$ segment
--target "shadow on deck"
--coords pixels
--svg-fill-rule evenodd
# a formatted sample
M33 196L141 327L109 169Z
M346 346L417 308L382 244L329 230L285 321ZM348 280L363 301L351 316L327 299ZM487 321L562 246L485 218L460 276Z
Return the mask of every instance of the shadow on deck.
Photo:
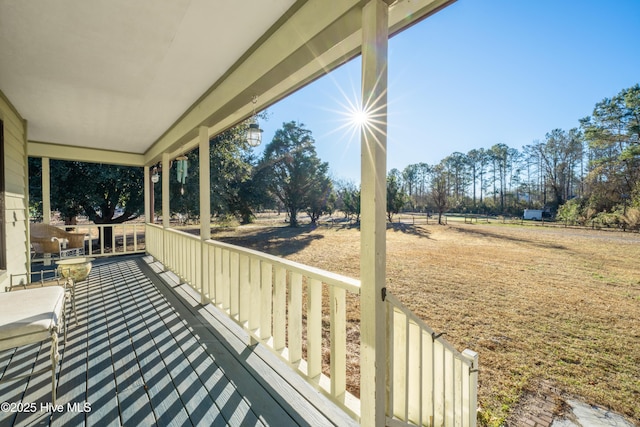
M50 376L48 372L17 381L0 383L0 401L12 404L9 411L0 411L0 425L104 426L239 425L358 425L354 421L296 374L262 345L247 346L248 335L213 307L199 305L199 295L186 285L180 285L172 274L162 272L162 267L149 257L133 257L103 259L96 262L88 280L77 285L78 326L71 322L58 373L58 407L51 408ZM0 352L0 376L17 372L26 373L39 370L49 363L50 344L46 342Z

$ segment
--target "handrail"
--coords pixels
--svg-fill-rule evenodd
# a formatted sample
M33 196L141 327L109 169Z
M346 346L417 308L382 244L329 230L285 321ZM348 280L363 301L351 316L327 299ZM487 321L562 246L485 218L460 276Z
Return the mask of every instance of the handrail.
M200 293L202 302L211 303L244 328L254 340L261 342L286 362L304 378L354 417L359 418L359 400L346 391L346 332L347 328L346 293L360 295L361 281L246 248L213 240L202 241L198 236L178 230L147 224L148 252ZM330 342L331 359L328 363L323 357L323 342ZM330 338L322 334L328 318ZM322 374L328 364L329 375Z
M85 234L85 239L84 254L94 257L106 257L115 255L144 253L146 249L145 242L145 225L142 223L123 223L119 224L89 224L61 225L56 227L67 231L71 229L73 233ZM105 229L112 229L111 238L109 242L105 242ZM93 245L93 239L99 240L99 247L94 250ZM129 244L133 246L133 250L128 248ZM75 252L74 255L80 255Z
M346 293L360 297L361 281L246 248L213 240L201 240L199 236L147 223L147 252L200 293L202 303L211 303L244 328L252 338L269 348L320 391L357 419L360 413L359 400L346 391L347 320L346 311ZM387 291L386 300L388 358L387 387L387 424L391 426L437 425L476 426L478 355L470 350L459 352ZM330 361L323 360L323 344L329 341ZM330 337L322 334L328 323Z
M475 427L477 422L477 398L478 356L476 352L468 349L461 353L407 308L388 291L385 298L387 309L388 371L387 376L388 393L387 398L387 424L391 426L439 425L471 427Z
M329 282L333 285L355 294L360 294L360 290L361 284L359 280L303 264L265 253L223 242L208 239L207 244L231 250L238 250L258 259L263 260L299 273L323 282Z

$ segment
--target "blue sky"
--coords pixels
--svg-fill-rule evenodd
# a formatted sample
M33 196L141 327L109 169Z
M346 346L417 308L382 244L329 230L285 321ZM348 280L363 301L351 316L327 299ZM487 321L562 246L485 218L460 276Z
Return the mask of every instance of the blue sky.
M590 115L596 103L640 82L640 0L460 0L449 7L392 38L389 43L388 142L388 168L402 169L409 164L421 162L436 164L449 154L502 143L518 149L537 140L544 140L545 134L556 128L568 130L579 125L580 118ZM328 162L333 177L359 183L360 138L346 126L345 107L360 97L360 58L356 59L269 108L269 121L261 120L260 125L264 130L263 145L269 142L283 122L298 121L313 133L319 158Z

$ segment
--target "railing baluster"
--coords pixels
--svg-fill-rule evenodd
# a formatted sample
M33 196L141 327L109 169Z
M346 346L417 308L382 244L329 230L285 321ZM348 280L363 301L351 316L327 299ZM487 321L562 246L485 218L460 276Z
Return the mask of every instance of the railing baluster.
M454 423L457 427L462 425L462 401L461 397L462 395L461 391L462 381L462 360L455 358L453 359L454 369L454 384L453 393Z
M419 410L418 419L419 425L423 425L424 416L423 411L423 394L424 392L422 379L424 376L424 366L423 362L424 358L424 345L423 340L424 336L422 332L421 328L418 328L418 333L419 349L418 356L419 374L416 379L419 392L418 393L418 402Z
M137 235L138 228L138 224L134 224L133 229L133 248L134 252L137 252L138 250L138 233Z
M216 306L222 309L223 305L223 279L222 256L223 249L215 246L214 257L215 274L214 291L214 302Z
M405 409L406 397L406 379L407 367L406 358L402 357L406 348L407 336L406 325L407 319L405 314L394 308L394 339L392 356L394 361L393 382L393 387L395 391L394 396L393 414L402 419L406 419Z
M302 274L295 273L291 273L288 296L288 338L289 360L292 364L296 364L302 359Z
M209 247L208 251L209 253L209 270L208 277L209 302L215 306L216 304L216 271L216 252L217 248L213 247Z
M251 268L250 281L250 302L249 325L249 330L254 331L260 327L261 299L261 263L259 259L251 258L250 263Z
M230 296L229 294L230 302L230 310L229 314L233 317L238 316L239 310L240 289L239 278L239 253L234 251L230 253L230 260L229 258L230 266L230 275L229 273L230 281Z
M250 272L249 269L249 257L244 254L240 254L239 265L239 275L240 279L239 292L239 313L238 320L244 325L248 321L250 310L250 297L251 293L249 281Z
M195 274L195 270L199 263L197 260L195 250L195 240L187 240L186 245L188 249L183 256L184 275L187 283L194 287L196 286Z
M453 425L454 421L453 414L454 390L453 383L454 368L453 363L453 354L443 347L444 357L444 365L445 391L444 403L445 407L445 425Z
M202 252L202 242L198 240L194 240L193 243L195 263L193 263L194 285L196 290L200 291L202 284L202 269L203 265Z
M411 397L409 392L410 388L409 389L411 379L410 364L410 320L408 316L406 316L404 328L405 332L405 342L404 351L403 355L405 360L404 363L404 409L404 415L403 419L409 420L409 405Z
M465 409L465 414L466 426L470 426L472 427L476 425L477 415L476 411L477 403L478 379L478 353L466 348L462 353L462 357L464 357L470 365L468 368L468 377L463 379L466 386L466 391L465 396L466 400Z
M231 277L230 272L230 251L225 249L222 253L222 310L228 311L230 304L230 281Z
M100 250L100 255L104 255L105 252L104 247L104 226L99 226L98 228L99 232Z
M420 387L422 371L421 368L421 353L420 348L421 342L421 331L418 325L412 321L408 321L408 328L407 363L408 370L407 375L407 397L408 404L407 419L418 424L421 417L420 412L421 404Z
M395 366L393 354L395 338L394 327L395 329L394 313L395 309L389 301L386 301L385 307L386 317L387 345L388 362L387 369L387 386L388 390L386 403L387 413L387 417L393 417L394 401L394 384L393 377L394 379Z
M272 335L271 327L272 317L272 264L263 261L261 268L261 287L260 332L260 339L264 340L268 340Z
M202 261L201 290L202 302L203 304L211 302L211 246L204 244L202 246Z
M316 279L311 279L307 278L307 285L308 302L307 307L307 350L308 370L307 374L312 380L320 375L322 371L322 315L321 311L322 307L322 286L320 281Z
M433 406L434 402L433 397L433 379L434 375L433 366L434 368L433 359L433 342L431 334L427 331L422 330L423 342L425 346L425 350L423 354L424 377L422 379L422 386L425 391L423 393L422 406L426 412L424 418L428 425L432 419L433 421Z
M275 266L275 281L273 305L273 337L274 335L273 348L280 353L284 348L286 344L286 282L287 272L285 268L280 266Z
M339 401L344 400L344 394L346 390L346 290L332 286L329 291L330 297L330 338L331 363L330 367L331 383L331 395Z

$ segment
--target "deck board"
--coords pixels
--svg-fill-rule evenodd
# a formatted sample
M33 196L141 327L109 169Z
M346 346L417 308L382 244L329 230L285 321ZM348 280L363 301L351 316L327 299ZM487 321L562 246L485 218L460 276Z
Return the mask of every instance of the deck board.
M334 405L303 381L284 364L258 345L247 346L248 339L211 306L202 306L190 288L175 281L175 276L161 272L163 267L146 257L128 257L97 260L89 279L77 284L76 298L78 325L71 321L67 345L62 347L63 358L58 370L58 404L65 405L62 413L40 412L33 414L0 414L0 425L87 426L151 425L172 426L358 425ZM0 352L0 376L30 372L49 363L50 344L46 342ZM0 401L14 402L34 400L39 405L50 401L50 373L45 372L27 379L0 384ZM86 401L90 406L90 412L77 411ZM76 410L67 410L67 404L76 405Z
M68 381L59 381L57 390L58 402L82 402L86 401L88 370L87 346L89 345L88 338L87 322L75 324L75 319L69 319L67 338L67 342L63 348L62 353L64 357L64 362L59 370L58 377L68 378ZM75 425L79 426L86 425L86 417L84 413L74 412L67 412L65 407L65 412L53 415L54 425ZM76 302L83 298L85 301L77 309L82 311L82 315L86 316L86 295L76 295Z

